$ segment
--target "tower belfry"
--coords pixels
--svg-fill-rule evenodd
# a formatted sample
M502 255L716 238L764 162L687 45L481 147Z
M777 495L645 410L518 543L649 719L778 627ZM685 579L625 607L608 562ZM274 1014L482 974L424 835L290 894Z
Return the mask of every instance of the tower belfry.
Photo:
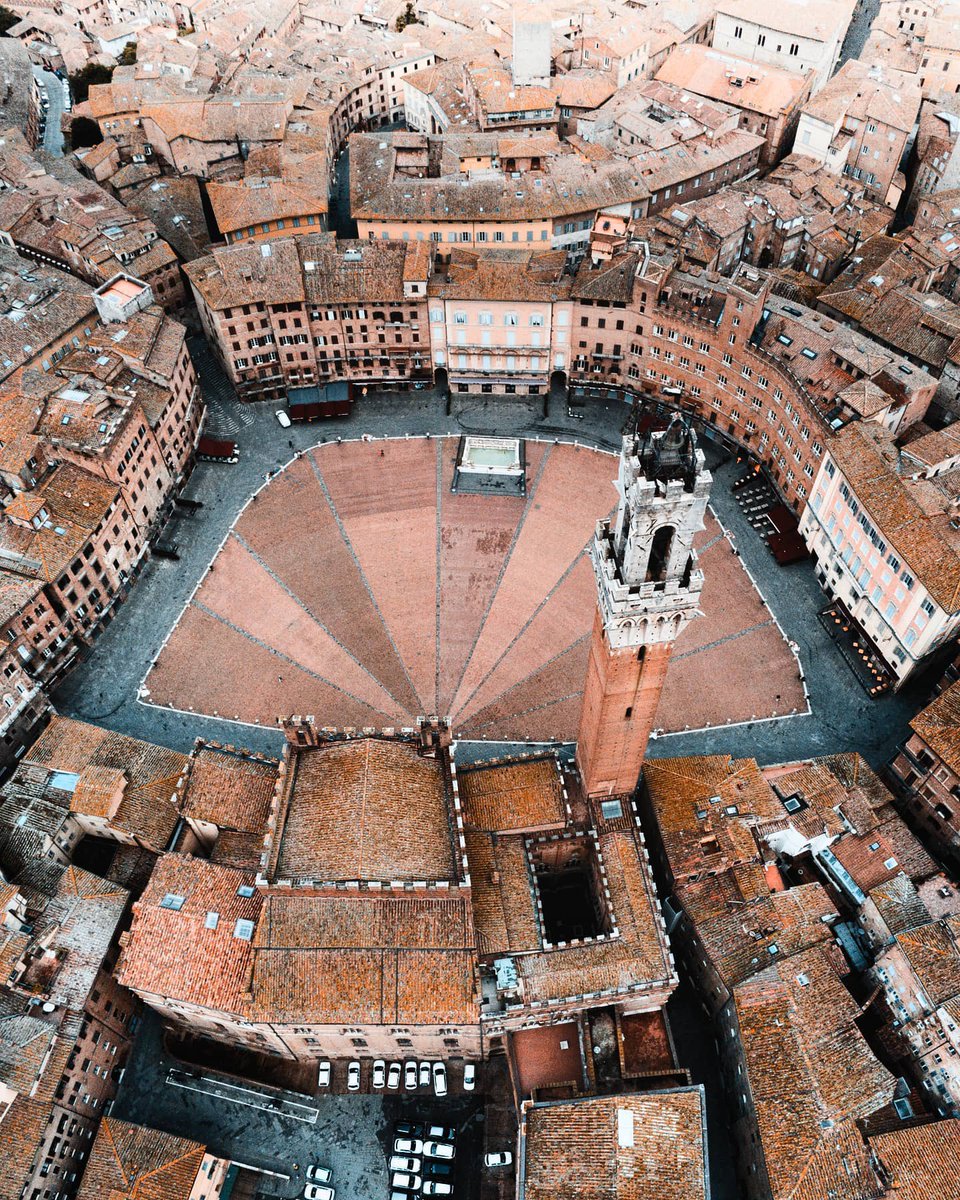
M577 760L586 794L592 796L628 794L636 788L675 639L697 615L703 579L692 540L702 527L711 481L692 428L676 413L665 431L640 436L635 426L623 435L617 484L620 500L615 520L599 521L591 553L598 586L598 600L578 735Z

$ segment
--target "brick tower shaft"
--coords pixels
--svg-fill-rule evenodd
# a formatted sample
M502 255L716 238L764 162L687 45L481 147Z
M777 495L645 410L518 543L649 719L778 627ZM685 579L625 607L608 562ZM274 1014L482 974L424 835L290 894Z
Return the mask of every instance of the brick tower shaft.
M692 431L675 415L666 431L642 438L634 432L624 435L617 486L621 497L615 522L600 521L591 551L598 585L598 600L578 734L577 759L585 792L590 796L631 794L637 786L676 636L699 614L698 604L703 580L692 541L702 527L711 479Z

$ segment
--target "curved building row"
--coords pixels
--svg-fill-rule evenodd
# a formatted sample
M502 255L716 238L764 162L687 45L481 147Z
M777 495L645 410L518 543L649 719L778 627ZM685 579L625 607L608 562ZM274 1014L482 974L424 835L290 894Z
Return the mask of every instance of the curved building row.
M770 273L740 263L729 277L682 263L681 255L653 253L645 242L629 244L604 262L586 259L573 271L563 252L459 249L439 260L423 242L337 241L331 235L318 234L261 245L219 248L186 268L206 331L241 396L281 398L288 388L321 385L339 379L399 389L430 381L453 394L543 395L554 392L656 397L692 413L715 437L746 449L799 517L823 587L861 628L898 686L920 661L952 636L960 616L960 545L952 516L951 474L960 460L955 442L921 424L939 383L930 373L862 332L774 291ZM873 447L869 479L857 470L860 444Z

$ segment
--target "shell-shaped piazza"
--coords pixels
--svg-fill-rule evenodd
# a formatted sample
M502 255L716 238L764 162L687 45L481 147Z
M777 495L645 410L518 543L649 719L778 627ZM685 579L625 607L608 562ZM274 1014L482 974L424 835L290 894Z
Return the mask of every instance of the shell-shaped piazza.
M588 551L598 521L615 507L616 457L575 445L527 442L527 496L452 494L456 438L323 443L290 463L243 510L209 572L182 614L146 682L151 703L268 725L292 713L311 713L324 726L412 724L419 714L449 714L459 737L538 741L575 738L597 591ZM791 652L711 514L706 529L697 540L706 581L700 606L704 612L678 639L657 722L664 729L684 729L804 707Z

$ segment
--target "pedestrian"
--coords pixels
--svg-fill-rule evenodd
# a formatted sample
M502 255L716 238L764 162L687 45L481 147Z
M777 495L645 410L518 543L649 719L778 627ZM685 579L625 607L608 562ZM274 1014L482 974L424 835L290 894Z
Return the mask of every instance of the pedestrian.
M283 679L282 675L278 675L278 682L282 684L283 680Z

